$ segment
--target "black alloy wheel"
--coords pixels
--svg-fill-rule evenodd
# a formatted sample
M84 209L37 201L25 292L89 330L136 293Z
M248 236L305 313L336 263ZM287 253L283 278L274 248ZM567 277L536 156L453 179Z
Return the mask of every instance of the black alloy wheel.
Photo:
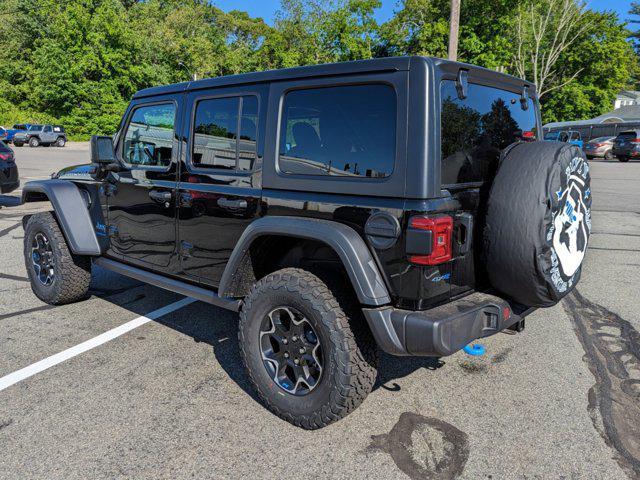
M38 232L34 237L32 243L31 256L32 266L35 276L42 285L48 286L52 285L55 280L55 263L54 256L50 241L48 239L42 232Z
M308 394L317 386L321 378L323 370L322 347L319 339L309 320L297 310L291 307L281 306L274 309L266 315L263 320L260 332L260 346L263 363L269 375L278 386L290 394L301 396Z

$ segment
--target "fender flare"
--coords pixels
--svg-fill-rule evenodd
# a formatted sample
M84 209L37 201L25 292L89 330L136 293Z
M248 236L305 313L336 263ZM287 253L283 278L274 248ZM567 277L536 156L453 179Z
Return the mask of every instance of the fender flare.
M22 203L41 201L43 194L51 202L59 224L72 252L79 255L99 256L101 251L87 206L87 201L78 188L72 181L52 179L51 180L31 181L25 184L22 191Z
M361 305L380 306L390 303L391 299L381 274L374 260L368 247L362 238L353 228L337 222L318 219L281 216L268 216L256 220L246 228L233 251L225 269L219 285L218 293L221 298L228 292L236 273L253 242L258 238L265 235L280 235L320 241L326 244L336 252L347 272Z

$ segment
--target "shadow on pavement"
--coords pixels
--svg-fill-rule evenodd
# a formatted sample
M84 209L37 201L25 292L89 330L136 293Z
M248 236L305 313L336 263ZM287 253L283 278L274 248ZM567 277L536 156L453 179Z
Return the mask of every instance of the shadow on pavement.
M245 371L239 352L237 332L238 315L230 311L200 302L188 307L195 313L190 315L180 315L178 311L155 320L156 322L190 337L198 343L203 342L211 346L217 361L231 379L252 398L257 402L258 398ZM90 294L124 308L138 315L145 315L183 297L99 268L94 268ZM443 366L444 362L437 358L397 357L381 353L379 358L378 375L374 390L381 388L394 393L402 388L394 381L405 377L420 369L434 370Z

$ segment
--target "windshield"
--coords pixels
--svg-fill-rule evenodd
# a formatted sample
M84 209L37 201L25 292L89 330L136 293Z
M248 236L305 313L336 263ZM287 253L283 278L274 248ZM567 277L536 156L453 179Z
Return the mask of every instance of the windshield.
M550 132L544 135L544 140L556 140L558 137L558 132Z
M43 125L32 125L29 127L29 131L41 131L43 129Z

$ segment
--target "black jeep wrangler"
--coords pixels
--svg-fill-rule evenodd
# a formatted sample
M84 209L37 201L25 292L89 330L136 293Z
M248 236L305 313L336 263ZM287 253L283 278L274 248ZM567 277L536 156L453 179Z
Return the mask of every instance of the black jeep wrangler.
M424 57L380 59L238 75L146 89L136 93L114 137L93 137L90 164L64 170L50 180L29 182L23 188L23 202L50 201L55 211L33 215L25 221L24 255L34 293L45 302L58 305L86 297L93 264L240 313L239 342L248 375L269 410L303 428L319 428L345 416L361 403L374 386L378 349L394 355L447 356L478 339L507 329L522 330L525 316L535 308L554 305L577 284L591 227L589 166L579 148L565 143L533 141L542 132L535 86L523 80L469 65Z

